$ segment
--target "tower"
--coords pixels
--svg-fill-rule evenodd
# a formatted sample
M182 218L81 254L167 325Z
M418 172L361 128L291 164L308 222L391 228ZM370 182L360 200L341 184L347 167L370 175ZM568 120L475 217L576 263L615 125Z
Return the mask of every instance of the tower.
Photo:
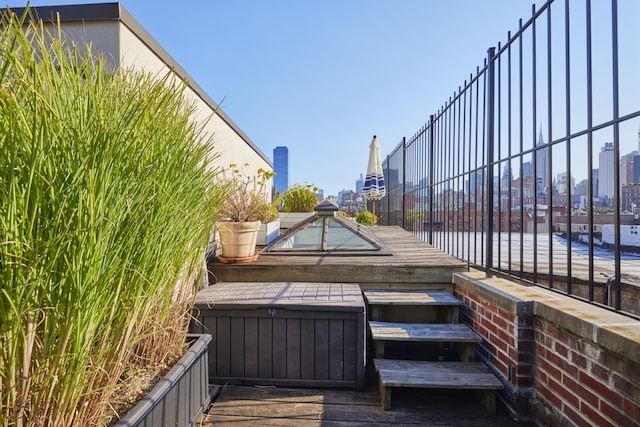
M287 190L289 186L288 148L286 146L280 146L273 149L274 169L275 175L273 179L277 194L280 194Z

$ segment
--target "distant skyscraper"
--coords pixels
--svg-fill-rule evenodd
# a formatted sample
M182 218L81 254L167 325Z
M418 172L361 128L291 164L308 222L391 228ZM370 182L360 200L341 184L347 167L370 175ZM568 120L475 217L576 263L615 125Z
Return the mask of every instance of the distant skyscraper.
M360 174L360 176L358 180L356 180L356 193L358 194L362 194L362 192L364 184L364 179L363 174Z
M613 142L606 142L599 154L599 173L598 196L601 197L605 197L611 199L614 197L614 157Z
M548 147L538 150L536 154L536 167L537 171L536 175L538 184L538 192L546 192L548 184ZM545 145L541 126L537 143L537 147L543 146Z
M273 180L276 191L279 195L288 189L289 187L289 178L288 155L288 148L284 146L280 146L273 149L274 167L274 171L276 174Z

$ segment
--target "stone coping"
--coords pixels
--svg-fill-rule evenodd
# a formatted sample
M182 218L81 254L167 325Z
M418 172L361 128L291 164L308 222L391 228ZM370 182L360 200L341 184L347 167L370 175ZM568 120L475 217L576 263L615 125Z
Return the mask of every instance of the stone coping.
M453 280L455 288L465 289L519 316L533 315L545 320L561 328L593 342L634 362L640 364L640 321L625 316L591 304L539 287L522 285L502 278L486 278L484 272L468 272L464 273L454 273Z

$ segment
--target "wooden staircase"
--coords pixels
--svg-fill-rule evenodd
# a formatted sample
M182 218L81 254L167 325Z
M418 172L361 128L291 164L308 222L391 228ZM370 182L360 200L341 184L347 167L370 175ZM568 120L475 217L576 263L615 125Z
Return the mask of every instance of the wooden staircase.
M488 412L495 413L495 391L504 387L482 362L474 362L475 344L482 341L481 337L466 325L459 323L458 308L464 303L450 292L441 290L413 290L409 291L365 290L364 295L369 311L369 329L374 351L374 365L379 378L380 392L383 408L388 411L391 407L391 389L398 387L475 390L481 402Z

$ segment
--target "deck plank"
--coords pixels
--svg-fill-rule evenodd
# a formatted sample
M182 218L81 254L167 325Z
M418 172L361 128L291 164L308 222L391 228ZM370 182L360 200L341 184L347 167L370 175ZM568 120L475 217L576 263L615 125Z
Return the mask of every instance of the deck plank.
M458 306L463 305L463 301L456 297L449 291L438 290L410 291L367 290L364 293L365 298L369 305L393 305L416 306L432 306L437 305Z
M489 370L482 362L439 362L404 360L375 359L374 363L380 377L380 381L383 386L398 387L433 388L494 389L502 389L503 385Z
M412 341L435 342L482 342L482 338L468 326L464 324L425 324L401 323L370 321L369 324L373 340L394 341Z

